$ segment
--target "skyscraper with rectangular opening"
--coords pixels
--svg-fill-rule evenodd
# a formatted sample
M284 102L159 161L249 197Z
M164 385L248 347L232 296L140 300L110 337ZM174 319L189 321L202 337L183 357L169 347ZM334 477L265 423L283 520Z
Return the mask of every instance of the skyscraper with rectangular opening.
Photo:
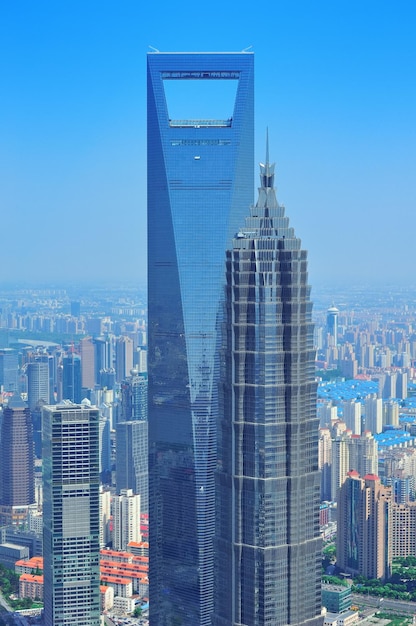
M320 625L322 621L320 584L321 570L321 542L319 525L320 477L318 470L318 429L310 291L307 280L307 255L276 198L274 187L274 165L269 165L268 158L261 168L259 198L234 240L226 258L227 276L226 320L227 338L224 349L222 399L216 480L217 491L216 572L214 626Z
M187 626L209 626L213 604L214 471L216 459L215 452L221 316L225 282L224 255L252 200L254 151L253 122L253 55L249 53L155 53L148 54L148 233L149 335L148 364L149 380L150 618L152 626L177 623Z

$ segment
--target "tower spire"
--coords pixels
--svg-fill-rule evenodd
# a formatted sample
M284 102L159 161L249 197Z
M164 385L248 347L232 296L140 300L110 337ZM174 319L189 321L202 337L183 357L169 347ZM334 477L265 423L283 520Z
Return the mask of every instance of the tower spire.
M266 127L266 160L265 162L267 169L269 165L269 140L268 127Z

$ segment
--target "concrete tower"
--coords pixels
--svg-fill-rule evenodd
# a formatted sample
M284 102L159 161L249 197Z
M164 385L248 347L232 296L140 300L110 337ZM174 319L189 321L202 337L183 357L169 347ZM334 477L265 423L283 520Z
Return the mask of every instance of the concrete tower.
M44 562L44 622L46 626L100 626L99 559L100 539L99 464L99 410L94 407L67 402L54 406L43 407L43 515L44 527L43 540Z

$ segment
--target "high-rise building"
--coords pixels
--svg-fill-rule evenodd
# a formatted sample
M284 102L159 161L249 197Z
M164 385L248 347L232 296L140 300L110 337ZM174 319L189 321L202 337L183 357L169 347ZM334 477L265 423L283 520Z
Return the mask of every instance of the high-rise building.
M132 490L134 494L140 494L141 498L141 513L148 513L149 508L148 499L148 422L145 420L134 420L136 421L118 422L116 426L116 490L118 494L124 489L128 489Z
M147 415L148 383L146 376L138 375L137 370L132 370L132 375L124 380L121 385L121 398L120 417L116 427L116 492L121 494L121 490L130 489L136 494L141 494L141 512L148 514L148 428Z
M100 547L103 548L110 542L111 538L110 528L111 514L111 493L109 489L104 489L104 487L100 485Z
M331 477L332 455L332 442L331 433L329 428L319 428L319 440L318 455L319 459L318 463L321 474L321 500L326 501L331 500Z
M352 435L350 430L336 436L332 442L331 488L331 500L336 501L338 498L340 488L345 481L350 470L355 470L362 476L369 474L373 475L377 473L378 469L378 447L376 439L373 437L370 431L366 431L361 435Z
M132 490L124 489L117 495L113 496L112 502L113 518L113 549L126 551L129 543L141 541L140 521L140 495L135 495Z
M356 435L361 435L361 411L362 407L361 402L354 399L342 400L343 420L348 428Z
M55 406L46 406L43 410L43 513L44 531L43 535L44 565L44 622L46 626L100 626L99 564L100 534L99 472L99 410L86 404L79 405L66 402Z
M73 353L71 353L63 358L63 367L62 390L62 400L69 400L76 403L80 403L82 399L81 366L81 360L79 356Z
M254 122L253 53L148 53L148 327L150 520L150 622L152 626L177 622L185 626L209 626L213 607L213 538L215 525L214 504L215 432L218 413L217 390L222 302L224 291L224 255L253 198ZM178 101L188 108L177 110Z
M134 348L133 340L126 336L121 336L116 340L115 347L115 363L116 381L120 382L126 378L130 373L130 371L133 367L133 346Z
M47 355L46 358L38 357L40 358L35 357L35 360L28 363L26 371L28 382L28 401L29 407L32 412L39 408L39 403L48 404L50 401L50 392L49 383L50 385L49 358Z
M284 207L277 203L274 186L274 165L269 164L267 151L265 164L260 165L260 186L257 204L251 207L250 215L233 240L233 247L227 253L226 323L227 339L223 357L224 381L222 387L223 409L220 419L217 480L216 578L213 626L264 626L268 624L321 625L321 541L319 524L320 478L318 467L318 423L316 404L312 311L307 271L307 254L289 224Z
M391 489L382 485L377 475L368 474L361 479L357 471L351 471L340 489L337 510L337 565L342 571L355 575L359 574L368 578L377 578L384 580L390 576L392 559Z
M0 482L0 525L5 524L19 525L24 523L29 505L34 504L35 500L33 442L32 423L29 408L19 397L13 396L8 404L4 409L1 427Z
M95 385L95 348L94 343L91 337L85 337L80 340L79 345L81 360L81 379L82 387L86 389L93 389Z
M27 398L32 420L34 448L36 457L41 459L42 453L42 406L53 402L50 386L51 384L51 357L46 354L41 354L30 357L33 359L26 365L27 385Z
M17 392L18 388L18 355L15 349L9 348L2 348L0 351L0 390L7 392Z
M100 385L100 371L105 370L112 368L113 364L113 354L112 345L111 341L109 337L100 336L93 339L95 354L94 352L95 372L95 382Z
M131 370L132 375L121 382L121 416L120 421L124 421L147 420L148 416L148 384L147 377L139 374L137 370Z
M339 310L333 304L327 311L327 331L329 336L328 339L328 345L337 347L338 341L338 322Z

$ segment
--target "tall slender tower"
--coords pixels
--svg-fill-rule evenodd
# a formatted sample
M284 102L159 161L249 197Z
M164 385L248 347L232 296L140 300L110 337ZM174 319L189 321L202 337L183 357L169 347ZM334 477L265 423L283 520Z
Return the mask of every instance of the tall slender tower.
M28 402L31 413L39 407L39 403L49 404L50 398L50 392L49 385L50 381L48 357L35 357L35 359L27 365L28 393Z
M44 622L46 626L100 626L99 564L100 532L99 478L99 410L86 404L77 405L67 401L55 406L43 407L43 516L44 530L43 534L44 558Z
M354 575L359 574L369 578L378 578L383 580L391 576L392 550L392 527L391 518L392 502L391 487L386 487L382 485L377 475L367 474L362 479L357 471L350 471L340 490L337 511L337 564L343 571Z
M254 155L253 92L253 53L163 53L155 52L148 55L148 313L149 432L150 622L153 626L177 623L183 626L210 626L213 603L213 538L215 526L214 505L215 434L218 415L219 335L224 289L224 255L252 200L253 184L252 167ZM181 98L192 110L175 113L175 90L189 90L212 89L214 96ZM211 107L224 103L231 88L235 88L229 110L217 112ZM201 103L211 108L200 113Z
M329 337L329 345L336 347L338 344L338 319L339 311L333 304L327 311L327 330Z
M1 443L0 466L0 524L6 524L19 525L25 522L28 506L35 503L34 471L33 436L32 423L28 406L17 396L13 396L8 405L4 409L0 435Z
M307 282L307 256L276 199L274 187L274 165L269 165L268 153L265 164L260 165L261 184L257 204L253 206L244 226L235 236L232 249L227 252L226 324L227 340L224 356L223 412L219 429L219 460L216 478L218 504L216 542L216 573L214 626L245 626L321 624L321 542L319 529L320 479L318 468L318 421L316 413L316 383L314 377L313 327L311 317L310 287Z
M81 360L79 356L71 353L63 358L63 400L69 400L76 403L81 402L82 390L81 367Z

